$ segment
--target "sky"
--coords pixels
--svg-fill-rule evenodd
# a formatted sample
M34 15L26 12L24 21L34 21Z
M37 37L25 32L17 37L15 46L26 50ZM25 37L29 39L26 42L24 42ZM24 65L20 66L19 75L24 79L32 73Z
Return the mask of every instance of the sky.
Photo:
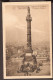
M27 42L27 23L26 19L27 13L27 8L25 8L20 5L20 7L17 5L9 5L5 6L5 16L4 21L5 27L6 41L7 43L11 43L26 44ZM32 6L33 7L29 6L30 8L30 13L32 18L31 25L31 33L32 41L32 45L42 41L44 42L45 41L49 41L50 35L50 24L49 20L50 22L49 17L49 6L46 6L43 10L43 8L36 7L39 5L34 6L36 5Z

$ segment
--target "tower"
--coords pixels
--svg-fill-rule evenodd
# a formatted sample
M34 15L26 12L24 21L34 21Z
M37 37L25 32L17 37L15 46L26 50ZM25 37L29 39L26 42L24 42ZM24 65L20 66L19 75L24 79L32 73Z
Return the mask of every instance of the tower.
M28 11L26 19L27 23L27 51L25 52L29 53L32 53L33 52L31 44L31 24L32 18L30 14L30 7L28 7L27 11L28 9Z

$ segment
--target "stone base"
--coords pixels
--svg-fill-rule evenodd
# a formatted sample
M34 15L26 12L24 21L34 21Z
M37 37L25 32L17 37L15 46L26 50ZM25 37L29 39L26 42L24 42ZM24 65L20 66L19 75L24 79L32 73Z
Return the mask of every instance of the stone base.
M33 72L37 67L37 63L36 58L33 54L32 56L32 53L25 53L25 57L24 58L22 67L22 71L30 72L31 70Z
M32 56L33 53L25 53L25 57L28 56Z

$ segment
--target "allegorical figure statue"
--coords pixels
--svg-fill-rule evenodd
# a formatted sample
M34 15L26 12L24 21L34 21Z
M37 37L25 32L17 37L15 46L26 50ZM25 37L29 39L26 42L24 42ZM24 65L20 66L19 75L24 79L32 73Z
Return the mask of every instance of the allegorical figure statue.
M28 6L28 13L30 13L30 8Z

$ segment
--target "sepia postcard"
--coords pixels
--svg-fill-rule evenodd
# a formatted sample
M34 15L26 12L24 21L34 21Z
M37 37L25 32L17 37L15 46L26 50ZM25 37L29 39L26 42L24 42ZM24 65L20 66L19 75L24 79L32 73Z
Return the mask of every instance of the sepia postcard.
M46 2L47 1L43 2L45 1L41 2L10 2L12 3L8 2L2 3L2 13L3 35L3 78L6 79L23 79L40 78L52 78L52 31L51 14L51 3L50 1Z

